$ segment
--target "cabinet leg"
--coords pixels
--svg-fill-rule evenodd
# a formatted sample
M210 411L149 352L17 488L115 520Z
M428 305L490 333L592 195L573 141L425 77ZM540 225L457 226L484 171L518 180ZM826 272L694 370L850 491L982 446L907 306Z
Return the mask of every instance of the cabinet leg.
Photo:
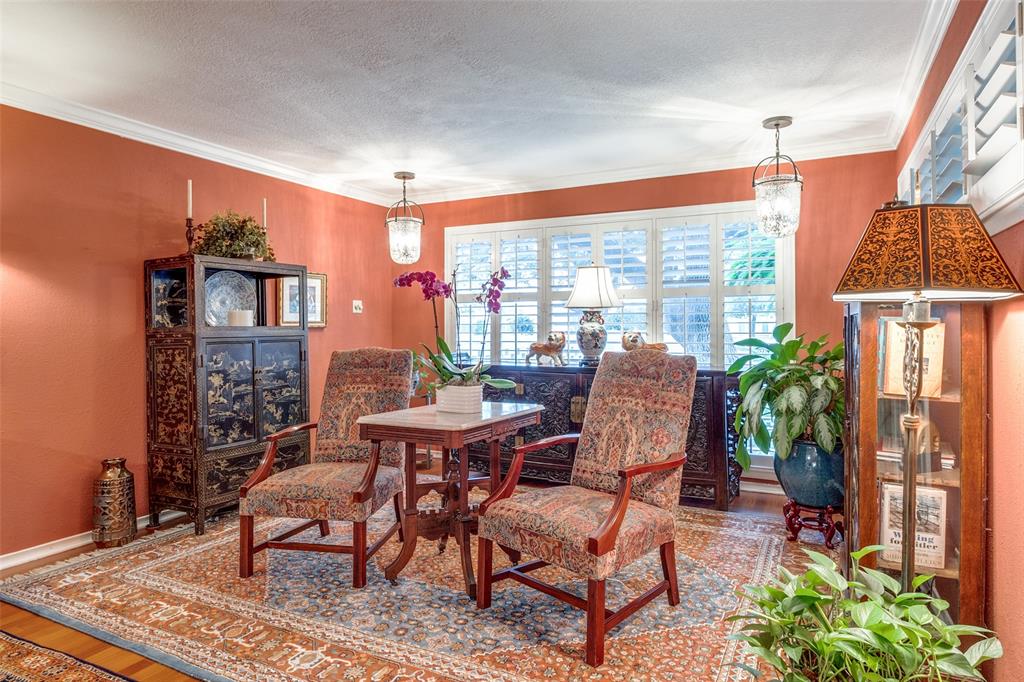
M154 512L150 512L149 517L149 523L147 527L153 529L158 529L160 525L160 514L159 510Z
M194 529L195 535L200 536L205 534L205 528L206 514L205 510L197 510L193 513L194 523Z

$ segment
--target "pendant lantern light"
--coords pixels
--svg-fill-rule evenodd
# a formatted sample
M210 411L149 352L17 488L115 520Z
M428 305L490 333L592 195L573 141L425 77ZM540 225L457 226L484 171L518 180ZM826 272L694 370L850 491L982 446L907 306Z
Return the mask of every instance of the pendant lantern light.
M777 116L766 119L762 122L764 128L775 131L775 154L760 161L754 169L752 182L755 192L759 228L765 235L776 238L792 235L797 231L799 223L801 196L803 181L796 164L790 156L781 154L779 148L779 130L792 124L792 116ZM792 172L783 172L783 164L790 165Z
M402 199L389 207L385 222L389 231L389 240L390 256L395 263L404 264L411 264L419 261L421 246L421 228L424 223L423 211L419 205L407 199L406 194L406 182L415 178L415 174L407 171L394 172L394 177L402 181Z

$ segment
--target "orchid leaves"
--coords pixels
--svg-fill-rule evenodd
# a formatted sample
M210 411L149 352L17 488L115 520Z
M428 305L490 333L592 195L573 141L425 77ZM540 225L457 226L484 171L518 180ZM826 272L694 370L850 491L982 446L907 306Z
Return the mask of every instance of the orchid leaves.
M841 443L845 410L843 375L844 350L842 342L827 348L827 335L806 343L803 335L788 339L793 329L792 322L776 326L772 333L772 343L755 337L737 341L736 346L751 349L750 353L739 358L728 368L728 373L742 372L739 379L740 403L737 408L734 427L740 436L736 454L738 463L749 469L750 461L749 441L766 454L774 450L777 457L788 458L794 441L800 439L814 440L824 451L831 452Z
M437 388L449 385L464 385L469 386L481 384L485 384L497 389L510 389L515 387L515 382L505 379L493 378L485 373L489 366L479 362L469 367L459 367L447 343L442 337L438 336L436 340L438 352L432 351L428 346L423 345L425 352L417 357L422 376L426 379L434 379L427 382L427 386L431 393L435 392Z

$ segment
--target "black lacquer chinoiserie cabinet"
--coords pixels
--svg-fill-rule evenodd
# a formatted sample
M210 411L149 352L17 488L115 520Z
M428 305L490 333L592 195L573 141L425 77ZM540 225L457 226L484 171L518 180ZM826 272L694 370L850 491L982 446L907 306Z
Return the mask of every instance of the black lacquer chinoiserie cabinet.
M723 371L701 369L698 373L686 449L687 458L680 490L680 504L707 506L726 511L732 499L739 494L741 468L735 460L737 435L732 426L739 395L735 377L727 377ZM498 390L484 386L484 399L491 401L520 401L542 404L546 407L540 425L526 428L516 439L503 445L502 456L503 473L511 462L513 446L555 435L578 432L583 424L589 392L597 368L536 366L491 366L488 372L493 377L510 379L516 383L515 390ZM523 478L568 484L575 454L574 446L560 445L526 456L521 474ZM470 449L470 467L480 471L487 471L489 466L488 452L483 446Z
M195 255L186 255L145 262L148 486L151 525L157 525L162 510L181 510L194 518L196 534L202 534L208 514L237 502L239 488L258 464L265 449L265 437L285 427L309 420L307 354L306 283L306 266ZM283 441L278 456L278 470L308 462L310 442L308 430ZM282 319L295 319L291 325L282 324Z

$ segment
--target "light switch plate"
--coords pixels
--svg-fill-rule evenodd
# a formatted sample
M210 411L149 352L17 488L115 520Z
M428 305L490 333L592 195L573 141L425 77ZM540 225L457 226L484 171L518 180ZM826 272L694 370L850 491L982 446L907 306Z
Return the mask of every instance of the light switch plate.
M352 300L352 312L355 314L359 314L363 313L363 302L360 300Z

